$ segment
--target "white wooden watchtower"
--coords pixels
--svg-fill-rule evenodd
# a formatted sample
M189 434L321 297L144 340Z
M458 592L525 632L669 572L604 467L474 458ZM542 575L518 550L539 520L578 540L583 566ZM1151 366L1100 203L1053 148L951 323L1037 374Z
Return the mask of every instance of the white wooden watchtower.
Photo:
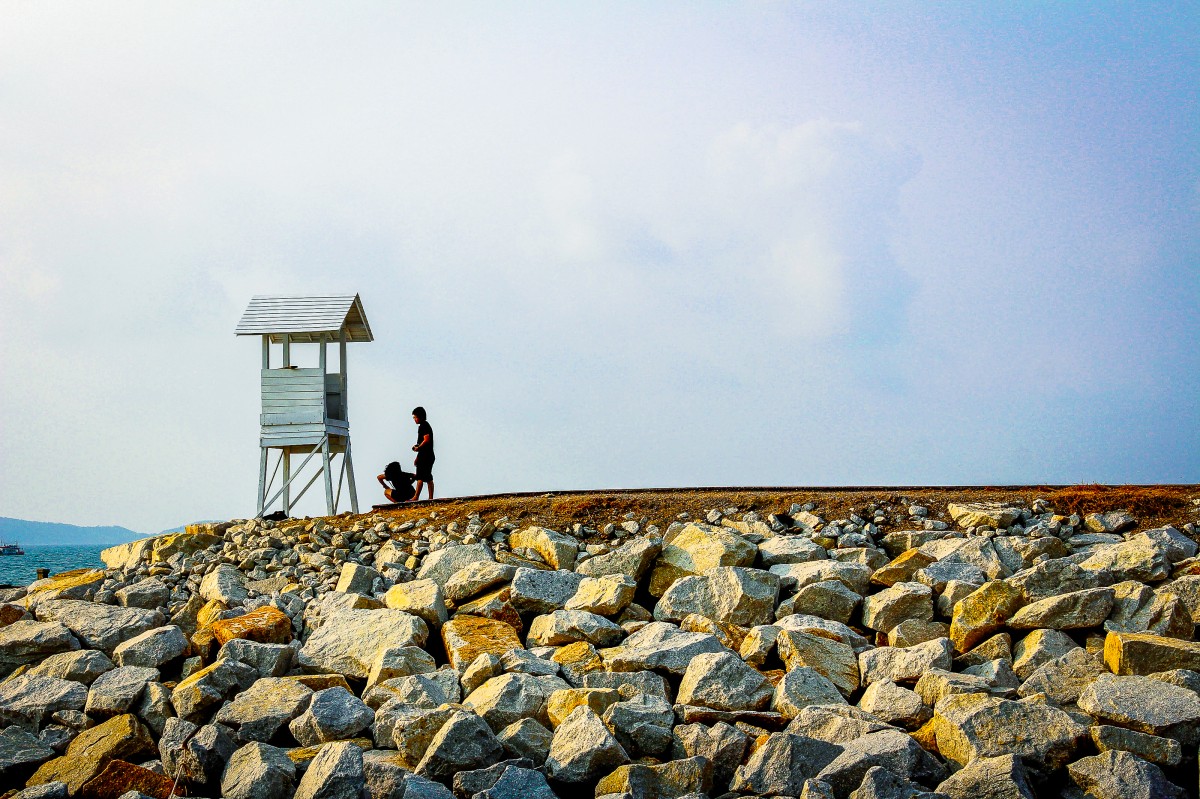
M238 324L234 334L262 336L260 464L257 516L261 516L281 497L283 511L290 516L291 509L318 477L323 475L328 515L336 514L344 477L347 483L352 512L359 512L352 464L347 405L347 343L374 340L358 294L309 296L254 296ZM317 368L299 368L292 363L292 347L298 344L319 345ZM292 484L319 452L321 466L294 496ZM335 341L339 347L338 372L327 371L327 346ZM271 365L271 344L282 344L282 363L273 369ZM342 454L336 494L333 485L333 459ZM268 481L269 450L278 450L279 457ZM282 486L269 497L282 465ZM305 457L296 470L291 469L293 455Z

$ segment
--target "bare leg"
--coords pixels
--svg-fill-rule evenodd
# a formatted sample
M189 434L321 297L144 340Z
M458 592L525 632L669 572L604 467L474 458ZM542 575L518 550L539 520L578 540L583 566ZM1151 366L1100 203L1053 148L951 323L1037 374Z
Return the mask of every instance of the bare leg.
M416 485L415 491L413 497L408 501L419 501L420 495L423 485L423 481L418 480L415 485Z
M433 501L434 495L434 483L431 479L428 484L428 499Z

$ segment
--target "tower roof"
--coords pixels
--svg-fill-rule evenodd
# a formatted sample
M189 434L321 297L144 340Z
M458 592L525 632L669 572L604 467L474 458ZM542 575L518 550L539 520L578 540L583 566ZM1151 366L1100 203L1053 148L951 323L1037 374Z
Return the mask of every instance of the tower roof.
M281 342L283 334L288 334L291 342L307 343L318 342L322 333L337 338L341 330L345 329L348 342L371 342L373 338L360 298L356 295L327 295L293 296L270 295L253 297L237 325L234 335L269 335L272 342Z

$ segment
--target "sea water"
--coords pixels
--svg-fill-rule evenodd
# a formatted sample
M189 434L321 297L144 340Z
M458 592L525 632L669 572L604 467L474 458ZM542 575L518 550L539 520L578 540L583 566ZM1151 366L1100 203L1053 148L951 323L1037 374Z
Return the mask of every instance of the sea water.
M36 569L45 567L52 574L79 568L105 568L98 554L110 545L23 545L26 554L13 556L0 556L0 585L14 585L23 586L37 579Z

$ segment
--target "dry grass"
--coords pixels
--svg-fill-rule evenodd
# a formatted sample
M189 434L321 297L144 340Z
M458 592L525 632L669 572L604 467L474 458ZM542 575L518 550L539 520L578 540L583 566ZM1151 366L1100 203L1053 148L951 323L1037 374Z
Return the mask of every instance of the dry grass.
M1071 486L1048 493L1046 498L1060 514L1078 514L1083 515L1121 509L1127 510L1139 519L1164 517L1186 510L1190 504L1188 497L1176 486L1108 486L1097 484Z

